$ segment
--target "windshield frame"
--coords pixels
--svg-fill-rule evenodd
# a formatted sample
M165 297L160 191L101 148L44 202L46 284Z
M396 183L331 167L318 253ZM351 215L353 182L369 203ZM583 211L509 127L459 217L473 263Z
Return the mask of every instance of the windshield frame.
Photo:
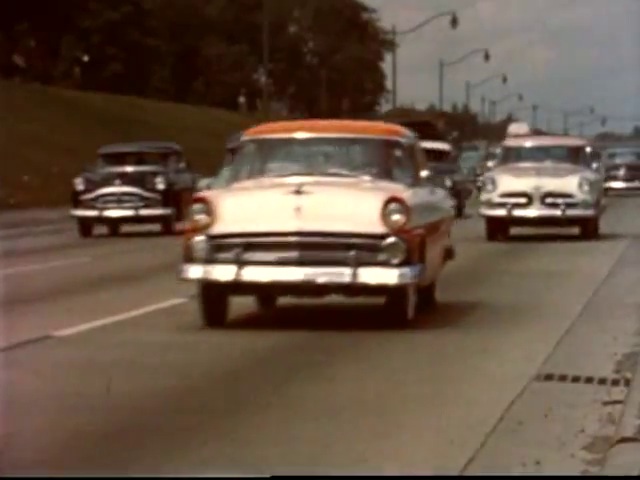
M346 135L321 135L304 138L297 138L292 136L280 137L250 137L242 140L233 156L233 160L229 165L229 174L225 182L227 187L239 182L262 179L270 179L302 176L317 177L372 179L396 182L414 186L420 182L418 161L416 157L417 141L399 138ZM267 165L272 161L275 166L279 163L293 165L307 161L307 166L320 161L320 157L288 161L286 156L278 158L283 150L299 148L305 149L305 143L312 147L326 147L330 149L338 147L336 151L346 148L364 149L359 159L342 155L332 158L323 158L322 160L337 161L337 165L324 170L314 168L306 170L293 168L291 172L284 172L280 174L266 174ZM394 178L392 163L395 158L399 159L400 169L405 178ZM350 160L361 164L364 170L349 169L350 165L346 165ZM378 158L370 161L366 149L372 148ZM252 154L250 148L255 149Z
M507 165L563 163L577 166L588 167L593 160L593 152L590 146L586 145L570 145L559 143L558 144L530 145L503 145L500 150L497 157L497 164L501 166ZM525 152L530 152L545 151L549 152L555 150L565 150L565 155L540 155L535 158L530 155L521 155ZM520 158L515 158L514 154L521 151Z
M179 165L183 162L182 155L174 152L138 151L134 152L105 153L98 155L96 162L96 169L101 170L129 168L161 168L165 169L169 168L171 164ZM138 162L142 157L145 161L142 163ZM117 163L113 163L108 160L118 160Z

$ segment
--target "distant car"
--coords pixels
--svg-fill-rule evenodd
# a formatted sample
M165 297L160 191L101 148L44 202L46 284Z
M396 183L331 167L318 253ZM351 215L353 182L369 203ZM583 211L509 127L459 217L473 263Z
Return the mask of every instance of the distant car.
M92 235L95 225L101 224L106 225L111 235L118 235L123 224L158 223L166 235L174 232L175 222L182 220L187 209L194 191L196 178L189 168L182 149L178 144L170 142L133 142L105 145L97 151L98 160L84 172L73 179L71 197L72 207L70 213L77 221L78 230L80 237L88 237Z
M318 297L335 294L347 296L386 296L384 317L399 326L414 320L418 312L434 304L439 275L454 253L450 235L454 212L452 199L444 190L422 182L419 173L425 166L415 133L401 126L383 122L328 119L272 122L259 125L244 132L225 188L205 191L195 196L191 212L191 228L185 238L184 257L180 277L197 283L203 325L207 327L220 327L227 323L230 297L234 295L253 295L261 311L275 308L279 296Z
M478 180L484 156L482 152L478 151L464 151L459 156L457 160L461 170L466 179L471 180L476 188L478 185Z
M528 136L524 135L505 139L498 162L494 169L485 175L480 196L480 215L484 217L486 238L490 241L508 237L510 228L516 226L579 226L581 237L592 239L599 235L600 218L604 210L602 176L595 172L593 150L588 140L579 137L563 136Z
M606 193L617 191L633 191L640 192L640 147L618 147L604 150L603 161L605 176L604 188Z
M472 180L465 175L456 159L452 145L447 142L430 140L421 140L419 144L426 157L427 163L427 167L421 174L435 184L447 190L455 201L455 206L456 216L460 218L464 216L467 201L473 192Z

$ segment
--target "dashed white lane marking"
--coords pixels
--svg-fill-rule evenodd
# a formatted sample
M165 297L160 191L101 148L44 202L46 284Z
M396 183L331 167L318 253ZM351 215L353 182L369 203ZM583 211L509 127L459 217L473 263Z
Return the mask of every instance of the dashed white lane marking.
M86 263L92 261L92 259L88 257L77 257L79 258L74 258L44 263L27 265L18 266L0 269L0 275L8 275L25 273L70 265L73 264Z
M190 298L174 298L169 300L119 314L83 324L77 326L56 331L51 334L52 337L64 337L84 332L90 330L136 317L182 304L187 303Z

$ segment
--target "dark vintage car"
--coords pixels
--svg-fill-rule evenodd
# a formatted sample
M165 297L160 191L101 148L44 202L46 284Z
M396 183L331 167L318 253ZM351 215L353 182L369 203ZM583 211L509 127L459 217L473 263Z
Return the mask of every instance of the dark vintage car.
M451 144L443 141L427 140L420 140L420 146L424 153L427 161L427 170L421 173L424 177L429 178L431 182L449 191L450 195L455 199L456 216L460 218L464 216L467 201L473 192L473 184L474 180L472 176L467 176L458 162L455 153Z
M177 143L153 141L155 142L135 142L105 145L97 151L98 160L73 180L71 198L72 209L69 214L77 220L78 232L81 237L90 237L96 224L106 225L110 235L118 235L122 224L156 223L161 225L163 233L170 234L174 232L175 222L183 220L195 188L196 177L190 170L181 148Z
M604 168L604 188L606 193L616 192L631 191L640 192L640 146L636 147L617 147L605 149L602 156L602 161Z

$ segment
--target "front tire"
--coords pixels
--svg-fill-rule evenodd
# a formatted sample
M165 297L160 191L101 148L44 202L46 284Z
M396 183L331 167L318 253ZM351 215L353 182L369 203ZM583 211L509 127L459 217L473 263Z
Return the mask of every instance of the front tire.
M94 225L90 221L84 220L78 220L77 225L77 229L78 233L81 238L88 238L92 236L93 235L93 231Z
M399 327L404 328L411 326L417 317L418 303L418 289L416 285L411 285L404 287L398 287L387 294L384 307L387 322Z
M600 234L599 218L593 218L595 219L590 219L583 222L580 226L580 237L587 240L592 240L598 238Z
M257 307L260 312L266 312L274 309L277 305L277 300L278 300L276 295L268 294L260 294L255 296Z
M219 285L203 282L199 286L199 299L202 325L206 328L219 328L224 327L227 322L229 313L229 295L221 289Z
M110 223L107 225L108 231L109 236L118 236L120 233L120 227L121 227L119 223L113 222L115 223Z
M418 288L417 309L418 312L423 312L427 311L431 309L437 305L437 298L436 291L437 285L435 281L430 284L426 286L422 286Z
M504 240L508 238L509 234L509 225L504 220L495 218L485 218L485 236L488 241L495 241Z

